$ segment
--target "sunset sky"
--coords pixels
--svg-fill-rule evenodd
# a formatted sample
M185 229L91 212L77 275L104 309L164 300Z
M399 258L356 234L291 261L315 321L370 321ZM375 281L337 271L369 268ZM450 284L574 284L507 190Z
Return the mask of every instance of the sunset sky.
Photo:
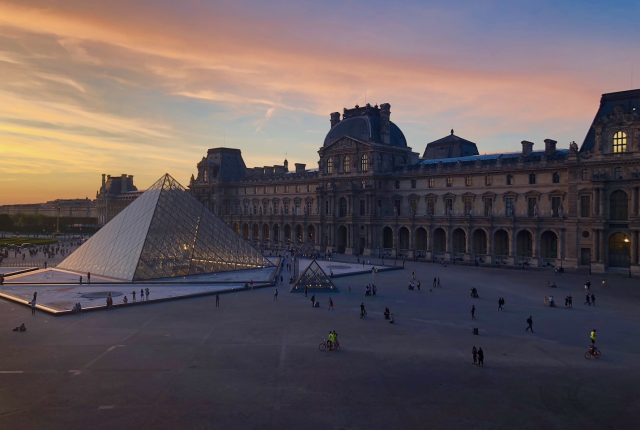
M481 152L520 151L520 140L531 140L539 150L545 138L554 138L563 149L573 140L581 143L597 109L601 93L640 88L640 1L595 2L559 1L319 1L71 0L24 0L13 2L0 1L0 204L35 203L61 198L94 198L103 174L132 174L139 189L144 189L166 172L185 185L208 148L224 146L241 149L247 167L282 164L283 158L317 168L317 150L329 128L329 113L366 102L391 104L391 119L403 130L413 151L422 152L428 142L447 135L452 127L457 135L477 143Z

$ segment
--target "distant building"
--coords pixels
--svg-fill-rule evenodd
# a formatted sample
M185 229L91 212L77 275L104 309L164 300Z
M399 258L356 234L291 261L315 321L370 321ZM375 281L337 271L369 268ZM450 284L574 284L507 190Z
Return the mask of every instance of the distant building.
M58 207L60 217L91 218L96 217L96 200L84 199L62 199L50 201L45 203L14 205L6 205L0 206L0 214L17 215L21 214L26 215L42 215L52 217L58 217Z
M105 225L139 196L144 192L137 189L133 183L133 176L124 174L118 176L114 176L102 174L102 184L96 195L96 207L98 222L101 225Z

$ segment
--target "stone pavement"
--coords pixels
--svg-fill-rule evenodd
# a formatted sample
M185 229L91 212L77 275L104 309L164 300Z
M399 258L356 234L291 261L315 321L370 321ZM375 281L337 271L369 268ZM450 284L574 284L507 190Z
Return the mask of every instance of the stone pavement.
M274 287L221 295L219 309L213 296L57 318L0 300L0 429L44 429L313 429L636 429L640 404L639 343L633 340L640 334L640 286L637 280L607 277L612 289L602 290L598 285L602 278L590 277L598 306L583 306L585 277L574 275L554 276L552 271L516 271L407 262L405 270L338 278L334 281L341 292L332 294L336 311L327 311L329 294L317 294L321 308L311 308L309 299L279 287L278 301L273 300ZM319 352L318 345L331 329L340 334L341 351ZM597 328L602 359L584 359L591 329ZM471 346L485 350L485 368L471 365ZM415 268L423 290L411 292L406 286ZM561 308L545 308L541 297L553 293ZM377 297L364 297L364 286L373 281L378 287ZM394 314L397 323L391 326L381 315L386 305ZM432 277L439 275L443 288L429 291ZM561 307L566 294L574 296L573 310ZM533 315L535 334L525 332L527 316ZM359 319L359 304L365 302L369 318ZM496 311L498 296L506 298L505 312ZM28 330L21 334L10 330L24 321ZM478 287L480 299L470 299L469 288ZM547 288L548 280L557 281L558 289ZM471 305L475 305L477 321L471 321ZM479 337L471 334L474 327L481 329Z

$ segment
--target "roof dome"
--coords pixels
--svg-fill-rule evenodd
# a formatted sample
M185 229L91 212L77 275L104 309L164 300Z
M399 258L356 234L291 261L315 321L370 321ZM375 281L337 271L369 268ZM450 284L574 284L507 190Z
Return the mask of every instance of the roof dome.
M344 119L340 122L338 113L332 114L332 124L335 119L336 122L326 136L324 142L324 147L328 146L344 136L348 136L361 141L381 144L384 143L381 136L381 127L383 120L380 114L380 110L377 106L372 107L368 104L364 107L357 106L353 109L344 109ZM398 126L389 121L390 144L396 146L407 147L406 138Z

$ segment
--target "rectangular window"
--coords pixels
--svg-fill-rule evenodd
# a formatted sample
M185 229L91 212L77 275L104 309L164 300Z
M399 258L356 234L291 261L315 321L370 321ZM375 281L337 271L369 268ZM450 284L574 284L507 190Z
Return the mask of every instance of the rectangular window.
M533 197L535 198L529 198L528 201L528 215L529 217L533 217L535 214L535 209L537 202L537 198Z
M301 205L299 201L296 201L295 204L295 215L300 215L300 207Z
M361 199L360 202L360 215L363 216L366 214L366 204L364 199Z
M448 198L450 199L445 199L445 214L447 215L451 215L453 211L453 199L452 199Z
M295 192L298 193L299 191L299 185L296 185L295 188Z
M399 200L395 200L394 203L394 205L396 209L396 215L400 216L401 214L401 201Z
M584 181L588 181L588 171L587 169L583 169L581 172L581 180Z
M263 188L263 194L267 194L268 193L267 188L265 185Z
M559 213L559 208L561 204L561 198L559 197L552 197L552 209L553 217L557 217L559 216L558 211Z
M378 200L377 203L377 211L380 213L382 213L382 200Z
M329 215L330 213L330 204L328 200L326 200L325 203L325 211L326 215Z
M277 194L278 192L278 187L276 186L274 186L274 194Z
M258 194L257 189L257 187L254 187L253 193L255 194L253 195Z
M506 201L506 216L511 217L509 216L513 216L515 207L514 204L514 198L507 198Z
M239 202L235 202L235 214L240 214L240 204Z
M411 188L414 189L415 189L417 184L416 180L411 180Z
M284 205L284 214L287 215L289 214L289 205L290 204L286 203Z
M465 215L470 215L473 205L473 200L471 197L467 197L464 199Z
M560 174L556 172L554 172L552 176L552 182L555 183L559 183L560 181Z
M582 195L580 199L581 211L581 217L591 217L591 201L590 196L586 195Z
M487 175L485 178L485 185L487 186L491 186L492 184L492 177L491 175Z
M245 186L244 191L245 196L247 193L247 189Z
M412 215L416 215L417 213L418 201L415 199L414 199L410 201L410 203L412 210Z
M432 178L431 177L428 181L428 186L429 188L433 188L434 186L434 179Z
M395 181L395 189L400 189L400 181Z
M311 186L309 185L307 185L307 192L310 192L311 190Z
M513 185L513 175L507 175L506 179L507 183L507 185Z
M431 198L427 200L427 207L428 215L434 215L435 211L435 199Z
M446 185L447 187L451 187L452 185L452 178L450 177L449 176L446 180Z
M285 186L284 189L284 193L288 193L289 191L289 186Z
M534 173L530 173L532 174L529 174L529 184L532 185L536 184L536 175Z
M465 185L467 186L471 186L472 184L472 178L471 176L467 176L465 180Z
M487 216L487 217L492 215L492 205L493 201L492 198L486 198L485 201L485 216Z
M306 213L308 214L312 214L312 202L310 201L308 202L307 203L307 211Z

